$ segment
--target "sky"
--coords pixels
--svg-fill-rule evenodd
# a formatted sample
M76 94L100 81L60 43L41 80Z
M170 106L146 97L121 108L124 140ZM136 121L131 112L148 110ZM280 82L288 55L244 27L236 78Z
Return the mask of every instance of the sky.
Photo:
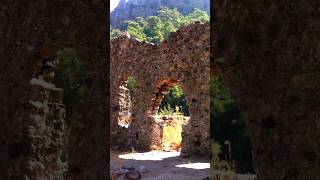
M118 4L120 0L110 0L110 12L114 10Z

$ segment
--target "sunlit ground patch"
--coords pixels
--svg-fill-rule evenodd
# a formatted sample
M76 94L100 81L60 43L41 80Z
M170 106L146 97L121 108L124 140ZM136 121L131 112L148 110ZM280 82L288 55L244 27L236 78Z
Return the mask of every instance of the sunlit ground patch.
M182 126L184 118L184 116L173 116L173 120L164 124L163 129L163 150L165 151L169 151L173 150L175 151L179 151L180 149L182 138L181 134L182 132Z
M189 164L184 164L176 165L175 167L183 168L198 169L209 169L210 167L210 163L187 163Z
M149 151L151 152L141 153L134 153L119 155L118 158L123 159L141 160L159 161L160 161L167 158L175 157L180 156L180 152L171 152L153 151Z

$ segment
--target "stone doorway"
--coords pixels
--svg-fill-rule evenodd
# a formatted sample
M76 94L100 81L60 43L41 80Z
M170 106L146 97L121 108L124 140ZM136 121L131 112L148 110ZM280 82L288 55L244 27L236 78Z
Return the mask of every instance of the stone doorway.
M158 82L154 90L155 94L151 101L148 113L151 118L153 118L155 123L159 124L160 130L160 136L159 134L160 141L160 145L155 142L153 146L160 150L165 151L181 151L182 134L185 126L188 124L190 118L189 115L189 110L186 98L182 88L181 88L179 80L172 78L168 78Z

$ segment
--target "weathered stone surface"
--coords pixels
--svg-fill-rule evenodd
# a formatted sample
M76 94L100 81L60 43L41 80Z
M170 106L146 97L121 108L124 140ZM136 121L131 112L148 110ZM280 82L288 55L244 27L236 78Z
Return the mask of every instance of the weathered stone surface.
M36 91L35 93L43 94L44 96L42 101L36 101L36 99L31 99L29 102L32 106L29 117L31 119L26 122L29 122L28 127L30 133L28 133L28 139L31 143L30 145L33 147L31 157L29 157L33 160L28 160L26 164L27 168L27 173L31 174L30 178L37 179L45 179L49 177L52 179L64 179L64 172L65 168L61 162L62 148L62 139L65 126L64 118L65 116L65 108L62 104L63 98L63 90L54 87L54 85L41 79L37 79L39 83L32 84L32 86L41 87L42 91ZM61 94L58 96L52 97L53 94ZM31 83L34 78L29 82ZM31 95L35 97L37 95Z
M131 111L132 107L130 91L127 87L127 81L126 81L119 87L120 89L119 96L120 94L119 101L119 109L118 124L122 126L127 128L131 123Z
M225 81L235 96L241 111L247 122L253 146L255 168L258 179L319 179L319 137L320 106L317 100L320 98L319 55L319 29L319 1L287 1L253 2L246 0L230 1L226 4L214 1L217 10L211 37L215 40L214 53L215 61L211 65L213 72L223 72ZM41 154L56 155L57 149L49 154L42 145L53 143L54 138L38 137L39 133L46 134L49 126L42 125L49 120L42 115L51 108L44 106L46 88L30 84L30 80L36 76L37 63L45 57L33 57L38 52L42 52L50 44L68 44L76 49L78 57L86 69L89 92L79 105L76 115L73 119L71 137L71 156L69 160L69 178L78 180L97 179L107 179L107 136L109 123L106 119L105 112L111 110L104 105L108 100L106 96L108 83L103 75L108 68L106 59L107 55L106 50L107 35L106 24L106 2L78 0L60 1L16 1L2 0L1 4L0 17L0 49L1 59L0 68L1 72L0 81L0 179L41 179L45 173L50 173L46 179L54 179L55 174ZM208 79L207 60L209 56L208 25L191 25L173 34L168 41L160 45L153 45L122 37L116 40L118 43L112 49L112 56L120 59L112 69L116 74L125 76L132 75L138 80L140 93L133 99L141 105L133 108L133 128L148 119L148 109L159 82L165 79L177 79L186 93L191 115L190 128L186 133L197 134L200 129L202 134L208 130L196 127L208 126L209 120L205 113L202 118L197 112L209 112L208 96L205 83L200 83L194 79ZM111 90L116 96L120 81L115 75ZM182 147L189 153L194 151L192 143L184 142ZM60 48L44 54L50 56ZM181 71L169 66L176 64ZM57 167L62 167L61 162L55 162ZM161 59L165 59L166 63L160 63ZM122 60L129 63L121 65ZM62 108L55 106L57 111ZM210 142L205 139L200 142ZM112 107L117 106L113 101Z
M124 35L112 40L111 55L111 107L110 107L112 118L110 129L112 135L111 140L117 139L116 135L119 128L117 120L119 115L119 100L121 95L119 86L131 75L137 82L137 88L132 99L132 122L128 130L132 134L128 137L135 149L151 149L157 145L157 138L159 138L162 131L161 124L157 123L152 116L156 113L163 98L165 93L173 86L179 84L185 93L189 107L190 115L190 128L187 133L183 129L182 154L208 154L210 146L209 127L210 122L209 118L209 81L210 67L209 24L204 24L196 23L182 28L177 32L170 34L169 39L160 44L155 45L144 42L140 42ZM120 146L117 142L113 141L112 145Z
M273 1L256 1L243 0L239 1L213 1L216 9L213 25L214 51L215 60L223 59L222 73L227 84L233 93L242 114L247 122L253 149L254 164L258 179L264 180L275 179L310 179L315 180L320 178L319 172L320 168L320 128L316 125L319 120L320 104L318 100L320 96L320 78L319 74L320 60L318 54L320 34L320 1L291 1L287 0Z
M107 98L107 79L104 75L107 68L107 45L108 40L107 21L107 1L89 1L83 0L53 1L49 0L37 1L20 1L2 0L0 4L0 52L1 56L0 71L0 125L0 179L24 179L37 180L48 179L57 180L63 179L60 173L64 165L59 159L62 147L60 141L64 108L61 104L62 95L59 89L54 89L52 84L48 83L36 84L40 79L36 76L40 73L39 68L45 59L53 59L57 51L65 47L70 47L76 50L78 58L85 68L89 91L87 95L76 108L76 116L72 118L71 142L68 175L70 179L82 180L95 179L107 179L107 139L108 129L106 112L110 110L106 108ZM54 74L44 73L43 79L47 81Z

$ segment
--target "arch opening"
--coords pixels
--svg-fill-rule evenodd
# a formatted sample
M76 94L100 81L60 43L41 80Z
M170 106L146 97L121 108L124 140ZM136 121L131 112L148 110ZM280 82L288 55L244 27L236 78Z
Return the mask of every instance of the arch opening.
M160 133L161 143L161 150L166 151L181 151L182 136L183 130L183 126L187 124L189 120L189 108L182 88L180 85L180 81L176 79L166 79L159 82L156 86L155 95L153 99L152 97L151 104L149 110L149 115L153 117L156 121L160 123L162 128L162 132Z
M129 77L122 81L119 87L119 109L117 122L119 126L126 128L129 128L132 122L132 103L133 97L135 93L137 84L136 80L131 76L129 76Z

